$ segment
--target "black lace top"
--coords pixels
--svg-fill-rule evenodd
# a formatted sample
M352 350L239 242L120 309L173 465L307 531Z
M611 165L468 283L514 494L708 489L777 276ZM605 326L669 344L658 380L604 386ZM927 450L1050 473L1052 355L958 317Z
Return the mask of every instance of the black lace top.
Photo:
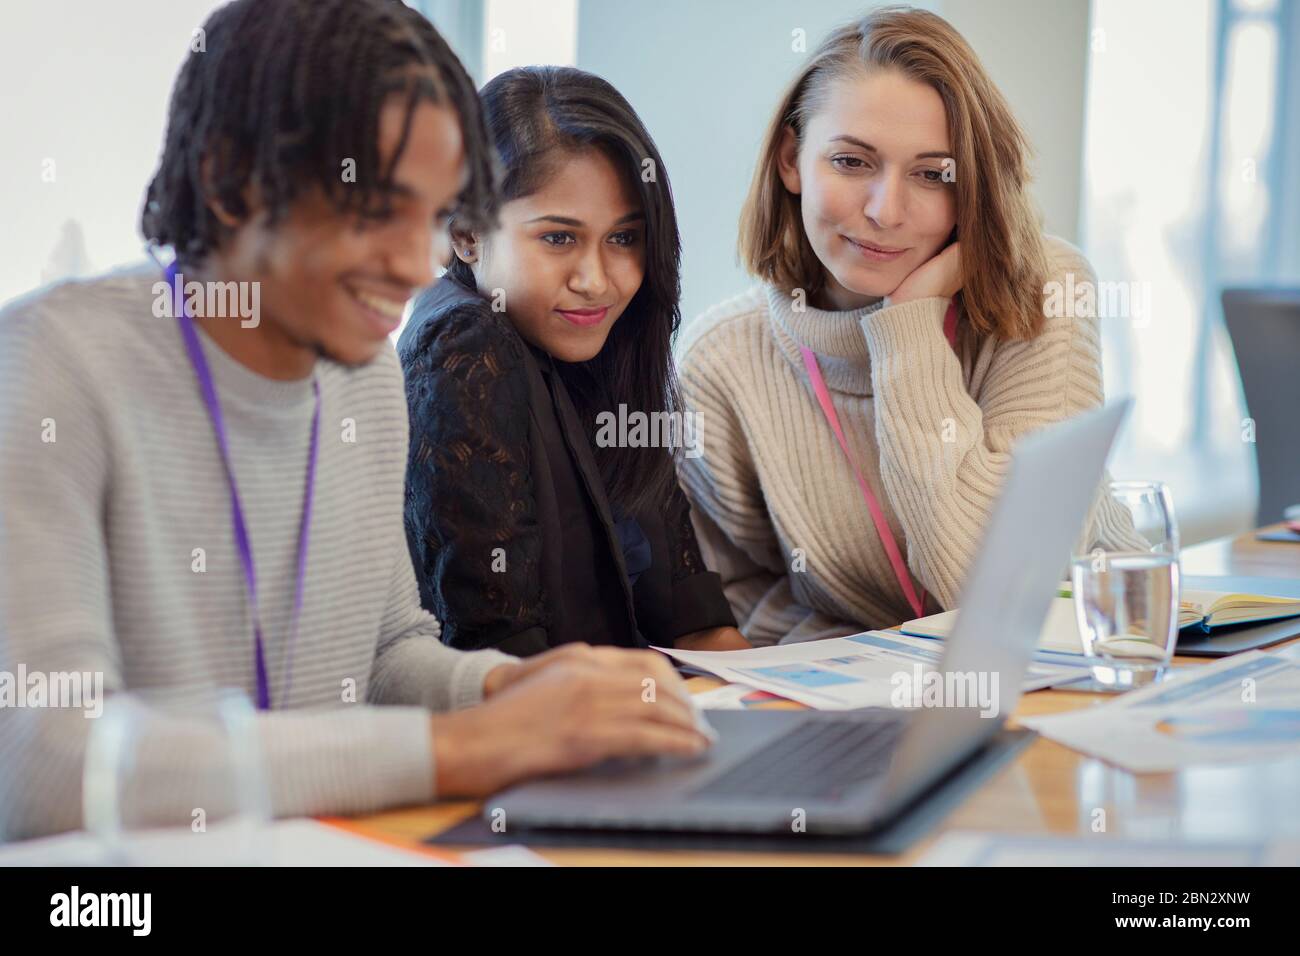
M492 647L525 656L570 641L629 646L664 645L696 630L735 624L717 575L706 569L695 538L685 495L676 487L661 508L624 516L608 503L591 448L564 384L548 355L523 341L504 314L494 312L486 299L447 276L421 295L397 346L405 372L411 431L406 493L407 536L424 606L441 620L444 642L465 649Z

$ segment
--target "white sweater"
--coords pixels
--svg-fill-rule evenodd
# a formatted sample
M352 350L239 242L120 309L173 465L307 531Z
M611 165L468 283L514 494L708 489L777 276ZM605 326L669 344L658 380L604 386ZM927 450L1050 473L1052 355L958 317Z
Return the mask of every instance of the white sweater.
M234 687L253 695L252 623L231 526L230 498L213 431L175 321L152 315L156 268L60 285L15 302L0 313L0 673L102 673L109 715L117 692ZM276 815L357 813L430 800L435 792L430 713L478 703L487 670L511 658L493 651L463 653L441 644L439 623L421 607L402 525L408 416L401 370L391 346L365 367L348 368L321 359L316 366L322 401L319 460L303 606L287 698L282 696L312 402L311 381L274 381L251 372L199 333L217 387L254 554L274 709L256 718ZM0 841L82 826L82 769L92 724L78 709L0 707ZM201 784L218 755L217 743L196 725L157 737L135 762L136 810L155 823L190 823L192 809L214 795Z
M876 495L917 585L928 593L926 614L955 606L1020 435L1103 404L1099 332L1096 318L1051 318L1033 341L964 343L958 356L941 331L948 299L930 298L882 308L880 302L854 311L793 310L790 294L761 285L716 306L686 328L678 349L686 405L702 417L703 455L682 460L681 470L706 558L719 573L743 631L754 644L804 640L893 625L915 617L893 572L853 473L812 391L798 346L815 351L853 457ZM1079 547L1124 541L1125 515L1100 488ZM1081 252L1061 240L1047 239L1053 280L1095 281Z

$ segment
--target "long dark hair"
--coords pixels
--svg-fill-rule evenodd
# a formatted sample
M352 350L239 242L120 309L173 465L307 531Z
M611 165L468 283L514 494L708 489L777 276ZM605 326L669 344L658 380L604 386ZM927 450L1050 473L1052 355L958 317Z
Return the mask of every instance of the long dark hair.
M643 203L646 233L644 280L598 355L585 363L556 363L590 437L596 436L596 418L603 410L617 414L619 406L646 413L682 411L672 354L672 340L680 325L680 240L669 180L655 144L633 108L611 84L597 76L573 68L532 66L510 70L495 77L479 91L489 136L496 148L501 166L503 202L533 194L569 153L599 149L625 178ZM662 507L675 481L674 454L661 448L597 447L593 440L593 449L610 501L625 511ZM471 268L453 254L448 273L471 290L476 284ZM453 219L451 229L466 231L465 223Z
M246 216L245 188L254 183L273 223L282 217L298 194L319 186L341 212L381 217L387 213L392 191L391 175L404 148L415 106L422 101L449 105L459 116L470 175L458 201L459 216L486 228L494 224L498 207L491 153L474 86L455 54L426 19L399 0L237 0L215 11L204 24L202 49L192 48L175 82L161 161L147 192L140 225L146 240L172 247L182 264L200 260L219 245L226 230L208 206L215 199L234 216ZM395 94L405 99L405 127L400 145L382 168L378 151L379 116L386 99ZM355 161L355 182L343 182L344 161Z

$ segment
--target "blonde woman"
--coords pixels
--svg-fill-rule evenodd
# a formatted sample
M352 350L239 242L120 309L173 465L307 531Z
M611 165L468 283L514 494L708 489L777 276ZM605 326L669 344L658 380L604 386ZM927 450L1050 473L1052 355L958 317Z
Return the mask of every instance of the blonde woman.
M1078 249L1042 234L1028 192L1027 141L1006 103L963 38L943 18L917 9L884 8L830 34L788 89L768 130L741 220L739 256L761 285L712 309L687 328L680 354L684 396L705 422L704 456L682 461L682 472L707 560L718 570L743 632L754 644L805 640L885 626L955 606L1018 439L1026 433L1103 403L1098 323L1049 293L1095 281ZM1081 545L1122 538L1123 515L1100 493Z

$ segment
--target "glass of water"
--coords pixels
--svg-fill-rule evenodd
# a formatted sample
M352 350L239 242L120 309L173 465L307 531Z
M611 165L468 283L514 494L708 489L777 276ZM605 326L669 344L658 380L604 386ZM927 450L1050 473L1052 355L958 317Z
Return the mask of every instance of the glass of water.
M1164 483L1151 481L1110 482L1106 488L1117 506L1112 550L1097 548L1087 554L1076 554L1072 561L1072 591L1076 617L1086 655L1094 660L1091 672L1098 683L1118 688L1137 687L1161 679L1176 646L1180 589L1179 538L1170 492Z
M241 690L195 689L191 690L146 690L112 695L92 727L87 743L83 783L83 813L86 829L96 836L109 865L256 865L266 862L270 817L270 799L253 704Z

